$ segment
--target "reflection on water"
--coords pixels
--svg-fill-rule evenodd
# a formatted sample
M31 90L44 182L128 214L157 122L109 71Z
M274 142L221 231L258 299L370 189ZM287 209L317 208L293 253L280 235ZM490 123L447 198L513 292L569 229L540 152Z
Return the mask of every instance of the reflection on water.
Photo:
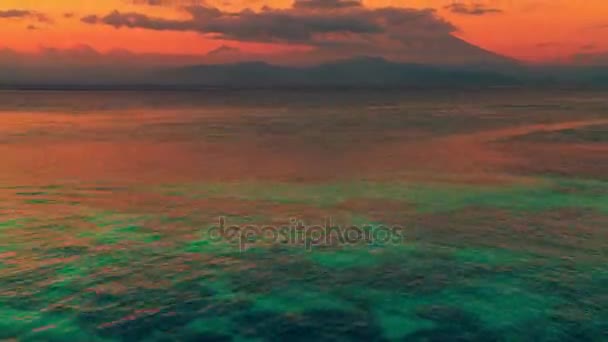
M608 211L606 95L598 92L512 90L473 91L354 91L54 92L0 92L0 339L47 340L285 340L520 340L532 337L541 340L601 340L607 330L606 260ZM229 241L211 241L208 231L220 216L239 225L282 225L294 218L317 225L329 217L339 226L398 225L407 228L404 244L337 243L308 250L288 243L247 240L244 252Z
M0 131L0 149L3 156L2 177L8 179L15 177L26 182L52 182L58 179L77 179L89 181L149 181L165 183L174 180L237 180L241 179L314 180L349 178L393 178L427 171L449 173L469 174L470 178L483 177L482 173L499 171L513 161L513 155L503 149L487 148L489 142L544 129L554 130L602 123L606 119L600 102L579 103L580 110L572 111L567 103L546 110L513 105L521 94L514 91L500 96L492 91L487 94L469 94L479 99L478 104L465 97L450 98L438 92L436 101L432 95L416 96L406 93L374 93L346 102L347 92L304 94L300 100L293 92L251 94L246 92L210 93L138 93L2 92L0 96L3 101ZM559 101L559 93L542 99L543 104ZM254 95L258 95L258 106L252 105Z

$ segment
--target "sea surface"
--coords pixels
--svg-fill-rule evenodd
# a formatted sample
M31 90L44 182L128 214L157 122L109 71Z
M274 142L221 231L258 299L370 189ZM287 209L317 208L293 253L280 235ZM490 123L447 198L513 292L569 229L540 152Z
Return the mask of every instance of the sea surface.
M458 90L401 89L351 90L326 89L158 91L0 91L0 340L39 341L350 341L608 341L608 92L597 90L496 89Z

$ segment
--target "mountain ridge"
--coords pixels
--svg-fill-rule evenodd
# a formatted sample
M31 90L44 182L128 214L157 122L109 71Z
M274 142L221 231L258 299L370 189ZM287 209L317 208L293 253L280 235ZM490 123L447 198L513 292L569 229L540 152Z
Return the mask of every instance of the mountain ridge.
M253 61L241 63L221 64L205 64L166 69L159 72L155 75L167 83L204 86L231 85L248 85L257 84L261 86L299 85L304 86L344 86L349 85L372 86L440 85L462 84L477 85L491 84L498 85L513 85L518 83L517 79L503 74L499 72L489 71L467 67L426 65L417 63L404 63L392 62L379 57L366 56L334 61L312 66L282 66L260 61Z
M77 89L81 88L100 89L122 88L127 89L173 89L226 88L334 87L353 88L436 87L492 87L525 86L608 86L608 67L554 66L528 66L514 62L499 65L485 64L440 65L397 62L374 56L359 56L314 65L294 66L274 64L264 61L253 61L218 64L193 64L175 67L149 67L133 68L105 66L101 67L73 66L48 69L23 67L19 68L0 67L0 87L4 89L16 88L21 89L37 88L44 89Z

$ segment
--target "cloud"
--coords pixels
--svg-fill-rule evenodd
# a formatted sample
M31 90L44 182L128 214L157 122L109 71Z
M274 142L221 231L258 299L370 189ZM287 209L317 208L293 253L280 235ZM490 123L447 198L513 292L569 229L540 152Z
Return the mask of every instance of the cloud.
M0 11L0 18L20 18L18 19L25 18L31 16L32 12L24 10L20 10L12 9L10 10Z
M48 16L42 13L36 12L34 11L15 9L6 10L0 11L0 19L33 19L41 23L45 23L49 24L54 21Z
M363 35L385 35L397 38L397 35L447 35L457 30L453 25L436 16L433 10L423 10L399 8L366 9L358 1L342 0L332 0L321 6L321 0L300 0L295 3L293 8L284 10L267 8L259 12L248 10L235 13L223 12L217 8L205 6L192 6L185 8L191 18L184 20L165 19L134 12L125 12L114 11L102 17L91 15L80 19L87 24L104 24L119 28L141 28L155 30L194 31L220 39L259 42L301 43L313 45L322 45L339 36L345 37ZM321 11L312 11L320 8L336 10L331 12Z
M81 20L83 23L92 24L96 24L100 22L100 18L96 15L89 15L81 18Z
M89 15L81 18L82 22L94 25L107 25L119 29L135 28L162 31L182 31L197 32L209 39L237 42L269 43L310 48L309 60L322 60L360 56L377 56L394 60L436 63L452 63L485 62L505 59L468 43L454 36L458 28L436 14L435 10L394 7L372 8L365 7L362 2L354 0L297 0L289 9L278 9L265 7L258 11L247 9L237 12L229 12L207 5L186 6L181 9L188 15L183 19L174 19L152 16L139 12L123 12L115 10L105 15Z
M557 42L542 42L537 44L536 43L536 47L541 48L548 48L557 47L561 45L561 43Z
M187 6L194 6L203 4L206 2L203 0L129 0L127 1L135 5L158 6L174 7Z
M482 15L491 14L503 13L503 10L497 8L487 7L485 5L478 3L474 3L466 4L462 2L456 2L443 7L455 14L465 15L482 16Z
M148 17L147 15L131 12L133 13L122 13L115 11L103 17L99 17L95 15L84 16L81 21L88 24L106 24L118 28L124 27L133 28L141 28L155 30L166 30L183 31L194 30L194 28L186 22L177 20L168 20Z
M360 0L295 0L293 7L297 9L322 9L326 10L359 7L364 6Z
M141 5L158 6L162 6L169 2L165 0L132 0L132 3L135 4Z

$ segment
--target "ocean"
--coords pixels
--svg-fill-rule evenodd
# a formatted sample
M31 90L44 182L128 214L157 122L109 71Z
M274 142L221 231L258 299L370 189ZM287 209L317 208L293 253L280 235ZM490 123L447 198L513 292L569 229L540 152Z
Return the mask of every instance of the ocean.
M608 94L602 90L500 88L492 89L296 89L164 91L0 91L0 339L31 341L113 341L376 340L380 341L599 340L608 339L608 265Z

